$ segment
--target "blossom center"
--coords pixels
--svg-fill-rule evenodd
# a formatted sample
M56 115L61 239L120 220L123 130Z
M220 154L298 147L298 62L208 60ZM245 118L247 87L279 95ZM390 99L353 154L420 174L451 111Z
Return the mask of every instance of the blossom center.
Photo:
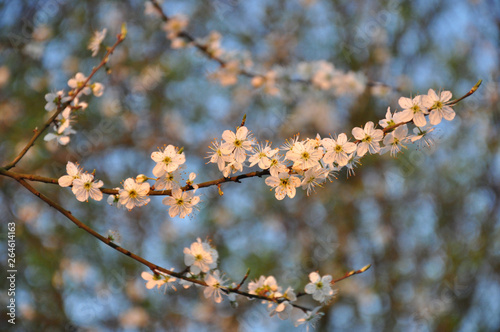
M137 198L138 196L138 194L135 189L131 189L133 190L129 191L129 197L133 199Z

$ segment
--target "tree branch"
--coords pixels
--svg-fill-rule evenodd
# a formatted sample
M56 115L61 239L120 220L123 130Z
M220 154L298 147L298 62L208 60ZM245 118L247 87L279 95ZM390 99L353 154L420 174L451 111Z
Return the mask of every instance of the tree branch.
M93 237L117 251L148 267L153 272L158 271L168 275L206 287L210 287L203 281L202 281L184 276L182 272L176 272L169 270L157 265L134 253L116 244L106 237L102 235L72 215L73 214L43 194L38 191L28 183L17 173L5 170L4 168L0 168L0 174L10 177L14 179L34 195L39 198L50 206L58 211L75 224L78 228L82 229ZM239 289L248 276L249 270L237 288L223 287L221 288L227 293L234 293L253 299L258 299L272 302L281 303L287 299L279 299L253 294L239 290ZM305 312L310 311L311 309L292 303L291 305ZM360 274L361 273L368 268L364 268L355 272ZM352 271L350 272L352 276Z
M198 42L196 38L186 31L184 30L177 35L187 41L187 42L192 44L197 49L206 57L217 62L222 69L227 66L228 62L220 57L217 56L208 50L207 46L202 44ZM164 22L168 22L171 18L167 16L160 5L157 0L147 0L152 3L154 7L157 11ZM265 79L265 74L255 73L238 67L238 74L250 78L259 77ZM313 84L312 80L307 79L293 78L286 80L293 83L297 83L307 85L311 85ZM375 81L368 81L366 86L381 86L397 91L398 89L384 83Z
M108 62L110 56L118 45L124 40L125 36L121 33L117 35L117 40L113 46L109 48L102 60L97 67L94 67L92 71L82 86L76 89L73 94L68 101L63 104L59 105L56 111L44 125L43 125L41 131L36 128L34 130L34 134L30 140L22 150L15 158L12 162L3 167L8 170L16 166L16 165L24 156L43 132L44 132L57 117L78 95L86 86L95 73Z

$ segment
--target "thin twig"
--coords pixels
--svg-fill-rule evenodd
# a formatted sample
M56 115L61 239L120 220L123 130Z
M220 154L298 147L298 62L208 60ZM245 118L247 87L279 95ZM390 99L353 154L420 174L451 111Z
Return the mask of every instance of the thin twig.
M234 289L237 290L241 288L241 287L247 279L249 275L250 271L250 268L248 268L246 273L245 275L241 281Z
M186 31L185 30L180 32L177 36L185 39L189 43L195 47L206 57L217 62L219 66L223 68L227 66L228 62L220 57L215 55L210 51L206 45L200 43L196 38ZM151 2L164 22L168 22L171 18L167 16L160 5L157 0L147 0ZM263 74L252 72L242 68L238 68L238 74L250 78L260 77L264 79L267 77ZM311 79L290 78L286 81L293 83L297 83L307 85L312 85L313 83ZM367 86L373 87L374 86L382 86L390 89L398 92L398 89L391 86L387 84L380 82L372 81L367 82Z
M344 276L332 281L331 284L334 284L338 282L348 278L354 275L363 273L371 267L371 264L370 264L358 270L347 272Z
M483 80L479 80L470 90L468 93L461 97L455 100L453 100L447 103L448 106L453 106L459 102L473 94L479 87L481 85L482 81Z
M214 180L201 183L198 184L198 188L204 188L212 186L217 186L223 183L234 182L239 183L241 179L243 179L255 177L259 177L270 174L268 170L264 170L262 171L256 171L238 175L230 177L224 177ZM31 181L46 183L51 184L58 184L58 179L46 177L30 174L25 174L9 171L4 168L4 175L12 177L16 176L15 177ZM151 190L147 195L154 196L171 196L171 190ZM105 188L100 188L101 192L105 194L111 195L115 195L119 193L119 190L115 189ZM194 189L192 185L187 185L180 188L184 191L189 191Z
M44 132L57 117L79 94L86 86L95 73L108 62L110 56L118 45L124 40L125 36L121 33L117 35L117 40L113 46L109 48L99 65L96 67L94 67L91 73L82 85L74 91L74 93L67 102L59 105L56 111L43 126L41 130L35 129L34 134L30 140L19 154L15 158L12 162L3 167L8 170L16 166L16 165L24 156L43 132Z
M474 86L471 90L461 97L446 104L446 105L450 106L454 106L454 105L472 95L478 88L481 84L482 80L479 80ZM413 121L411 119L410 121L398 123L391 126L388 126L382 129L383 133L384 131L384 136L389 132L398 127L409 123ZM357 140L353 143L357 143L361 142L361 140ZM436 108L432 108L428 111L435 109Z

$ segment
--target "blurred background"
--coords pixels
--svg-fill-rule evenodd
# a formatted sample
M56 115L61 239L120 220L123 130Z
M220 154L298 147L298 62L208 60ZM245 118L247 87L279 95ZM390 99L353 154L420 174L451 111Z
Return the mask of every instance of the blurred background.
M209 143L226 129L234 129L247 113L247 126L260 141L271 140L276 147L299 131L302 138L346 132L369 121L383 119L388 106L396 110L398 97L427 93L428 88L450 90L456 98L466 93L480 78L484 81L477 93L455 107L457 118L437 126L434 145L430 148L412 146L396 159L386 155L365 156L353 177L343 173L308 198L301 189L294 200L277 201L261 178L223 185L224 196L220 198L216 188L202 189L202 209L189 219L170 218L159 197L152 197L150 205L127 212L101 202L79 203L69 189L35 182L34 186L101 233L113 230L121 235L120 245L166 268L184 269L182 250L198 238L209 238L220 253L220 268L237 283L251 267L250 279L273 274L280 285L303 289L312 270L337 277L371 263L371 270L337 284L338 294L317 326L319 331L498 331L500 327L500 201L499 95L500 3L494 0L392 1L261 0L163 1L166 14L186 14L191 20L187 31L200 38L215 30L221 32L223 49L251 54L256 71L295 69L300 61L330 60L339 70L361 72L367 80L386 83L394 89L367 86L360 95L342 97L304 85L282 84L280 96L271 96L253 88L248 78L240 77L237 85L224 87L207 76L219 67L193 49L172 50L158 18L144 14L144 1L0 1L0 157L2 165L12 160L32 135L32 130L48 119L44 97L45 93L67 88L67 80L80 71L87 74L99 62L86 47L94 30L109 29L104 43L111 46L122 22L127 22L129 34L110 59L111 76L101 70L93 79L106 85L102 98L88 98L89 108L80 114L71 143L63 147L39 140L13 171L53 177L64 175L67 161L79 162L89 172L95 169L107 188L118 187L122 180L143 173L152 177L150 153L166 143L184 147L187 158L185 173L196 172L200 182L222 177L215 164L204 165ZM95 240L10 179L0 177L1 265L6 272L7 222L17 223L17 330L23 331L290 331L293 323L269 317L263 304L241 298L237 308L207 300L198 288L174 292L148 291L139 275L146 268ZM1 292L2 303L7 303L6 291ZM8 322L2 317L2 331Z

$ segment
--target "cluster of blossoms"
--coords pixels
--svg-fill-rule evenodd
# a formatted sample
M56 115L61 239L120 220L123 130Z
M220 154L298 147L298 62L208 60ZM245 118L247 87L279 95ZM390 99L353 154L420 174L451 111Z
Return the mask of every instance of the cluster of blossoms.
M70 88L70 92L66 95L63 89L54 93L49 93L45 95L46 104L44 109L49 112L57 110L63 109L56 118L53 123L54 132L46 135L43 140L47 141L56 140L60 145L67 145L70 141L69 135L77 133L72 126L75 121L75 117L71 114L76 110L85 110L88 106L87 102L80 101L81 96L92 93L97 97L103 96L104 86L99 82L91 83L83 73L79 72L73 78L69 79L67 83ZM99 53L100 46L106 35L107 29L100 31L96 31L90 41L88 47L92 52L93 57Z
M200 197L194 195L198 187L194 182L196 174L191 172L188 179L185 184L195 189L191 192L182 190L180 185L181 177L180 167L185 163L186 159L183 151L172 145L169 145L162 150L158 151L152 153L151 157L156 164L153 170L153 174L156 178L155 188L159 190L171 190L171 195L163 199L162 203L169 206L169 215L172 217L179 215L181 219L189 215L200 201Z
M151 200L148 196L150 189L150 184L144 181L151 180L156 180L154 188L160 190L171 190L171 195L164 198L162 202L169 207L169 214L172 218L178 215L183 218L190 214L200 201L200 197L194 195L198 186L193 182L197 175L191 172L185 184L195 189L191 192L183 191L180 185L181 177L180 166L186 162L184 151L172 145L168 145L162 150L156 151L152 153L151 158L156 164L152 171L155 178L149 178L142 174L138 175L136 179L130 178L124 182L124 189L119 189L118 195L112 195L107 199L110 205L116 204L117 208L123 206L130 210L136 206L139 207L147 204Z
M350 71L345 73L341 70L335 69L333 64L322 59L321 61L311 62L303 62L298 65L298 75L301 79L312 83L312 85L322 90L332 90L335 96L342 96L348 94L358 95L362 93L366 86L366 77L361 73L357 73Z
M189 22L186 16L181 14L170 17L163 27L167 34L167 39L171 40L171 47L175 49L190 47L195 45L202 49L209 57L222 60L224 64L217 70L210 75L210 78L217 80L224 86L233 85L237 83L238 77L241 73L243 68L251 66L251 60L246 56L241 56L237 53L231 54L223 49L221 46L222 37L219 32L213 31L207 36L203 38L199 38L190 43L186 37L185 30ZM150 5L145 8L151 12Z
M162 202L169 207L169 214L172 218L178 215L183 218L192 213L196 206L200 201L200 197L194 195L198 187L194 182L196 174L191 172L187 181L186 179L186 186L191 187L194 191L183 191L180 185L181 175L180 166L185 163L185 156L182 150L172 145L168 145L162 150L153 152L150 158L157 163L152 171L155 178L150 178L141 173L135 178L127 178L123 184L123 188L114 188L119 192L108 197L108 204L126 208L131 211L134 207L146 206L150 201L149 194L151 187L147 180L156 180L155 187L160 190L171 190L171 195L164 198ZM102 193L99 189L103 185L102 181L93 182L93 175L89 174L82 174L80 168L72 162L68 162L67 167L67 175L62 176L59 180L60 186L64 187L73 186L72 189L79 201L87 201L88 197L100 201L102 198Z
M322 90L332 90L336 96L348 94L359 94L363 92L366 86L366 79L363 74L350 71L346 73L340 70L334 69L334 65L326 61L317 61L309 63L300 63L297 69L286 69L278 68L269 70L261 74L249 74L253 77L250 83L256 88L261 88L267 94L276 96L279 92L277 81L293 78L298 82L309 82L315 87ZM171 40L171 47L175 49L197 46L211 58L215 59L221 63L221 68L210 74L210 78L218 80L222 86L237 84L238 76L244 73L248 74L253 64L248 54L241 54L224 50L221 46L222 37L219 32L213 31L207 36L203 38L193 39L185 32L189 22L188 18L181 13L168 18L163 27L167 34L167 39ZM145 13L157 16L157 9L147 1Z
M204 294L205 298L212 298L217 303L221 303L225 295L233 305L237 305L235 289L240 289L241 285L228 284L228 280L221 271L217 269L218 251L208 243L199 239L184 249L184 263L190 269L183 274L188 280L176 278L160 271L154 271L154 273L142 272L141 276L146 282L146 289L161 288L166 292L170 288L177 291L176 281L185 289L193 285L200 287L205 285ZM289 286L284 292L273 276L261 276L256 280L250 282L248 286L248 295L259 296L266 305L271 318L276 315L283 320L292 319L296 326L303 324L313 325L323 314L318 310L331 301L337 292L332 287L332 277L328 275L320 276L316 271L309 274L309 282L304 289L305 294L310 294L314 300L318 301L320 305L312 310L294 308L293 304L298 300L294 290ZM189 280L200 281L200 283L193 282Z
M88 105L86 102L80 101L80 97L92 93L97 97L102 96L104 88L101 83L90 83L85 75L81 73L77 73L74 78L71 78L68 82L68 84L71 89L67 96L63 90L61 90L54 93L49 93L45 95L46 104L44 109L49 112L64 108L54 121L53 125L54 133L48 133L44 138L45 141L57 140L59 144L64 145L68 144L70 140L69 135L76 133L71 124L75 122L75 120L72 114L75 110L85 110Z
M433 131L433 126L439 124L443 118L447 120L452 120L456 114L448 104L452 94L448 91L442 91L439 96L434 90L430 89L427 95L419 95L412 99L403 97L399 98L399 104L404 110L393 113L388 108L385 119L378 121L382 129L377 129L373 122L368 122L362 127L356 127L352 129L352 135L355 140L351 142L345 132L332 137L321 138L319 134L313 139L299 140L298 135L285 143L281 149L271 147L268 142L264 145L257 143L245 126L241 126L234 132L227 130L223 133L221 142L216 140L211 147L209 163L216 163L225 178L233 173L242 171L244 166L250 167L257 165L260 169L269 171L270 176L266 178L265 183L275 189L275 195L278 200L282 200L287 196L291 198L295 196L297 187L302 187L308 194L337 172L346 167L349 175L354 172L354 167L358 164L360 159L367 154L382 154L388 152L394 156L403 149L408 142L414 142L423 139L429 144L426 136ZM408 126L412 122L415 126L413 135L408 135Z
M209 243L198 238L196 242L192 243L189 248L184 248L184 261L189 270L186 274L188 278L205 282L207 286L204 291L205 298L213 297L217 304L223 301L222 295L227 295L231 302L235 302L235 294L230 294L222 289L227 289L227 281L217 268L218 253L216 249L212 247ZM143 279L147 281L146 286L149 289L156 287L160 288L165 285L166 290L169 286L176 291L174 283L177 279L159 271L152 274L144 271L141 275ZM186 289L193 285L200 285L186 280L182 279L178 282Z
M293 319L296 326L321 317L323 313L317 313L321 306L316 308L312 316L312 311L306 312L299 310L295 310L292 315L293 303L298 299L293 289L289 287L283 292L281 287L277 284L276 279L272 276L260 276L258 280L250 282L248 288L250 294L261 296L268 299L262 303L267 303L267 307L271 317L277 315L280 319L285 320L289 318ZM328 304L338 291L332 289L332 278L329 274L322 277L316 272L312 272L309 276L310 282L306 285L304 290L306 294L310 294L314 300L318 301L322 305Z

